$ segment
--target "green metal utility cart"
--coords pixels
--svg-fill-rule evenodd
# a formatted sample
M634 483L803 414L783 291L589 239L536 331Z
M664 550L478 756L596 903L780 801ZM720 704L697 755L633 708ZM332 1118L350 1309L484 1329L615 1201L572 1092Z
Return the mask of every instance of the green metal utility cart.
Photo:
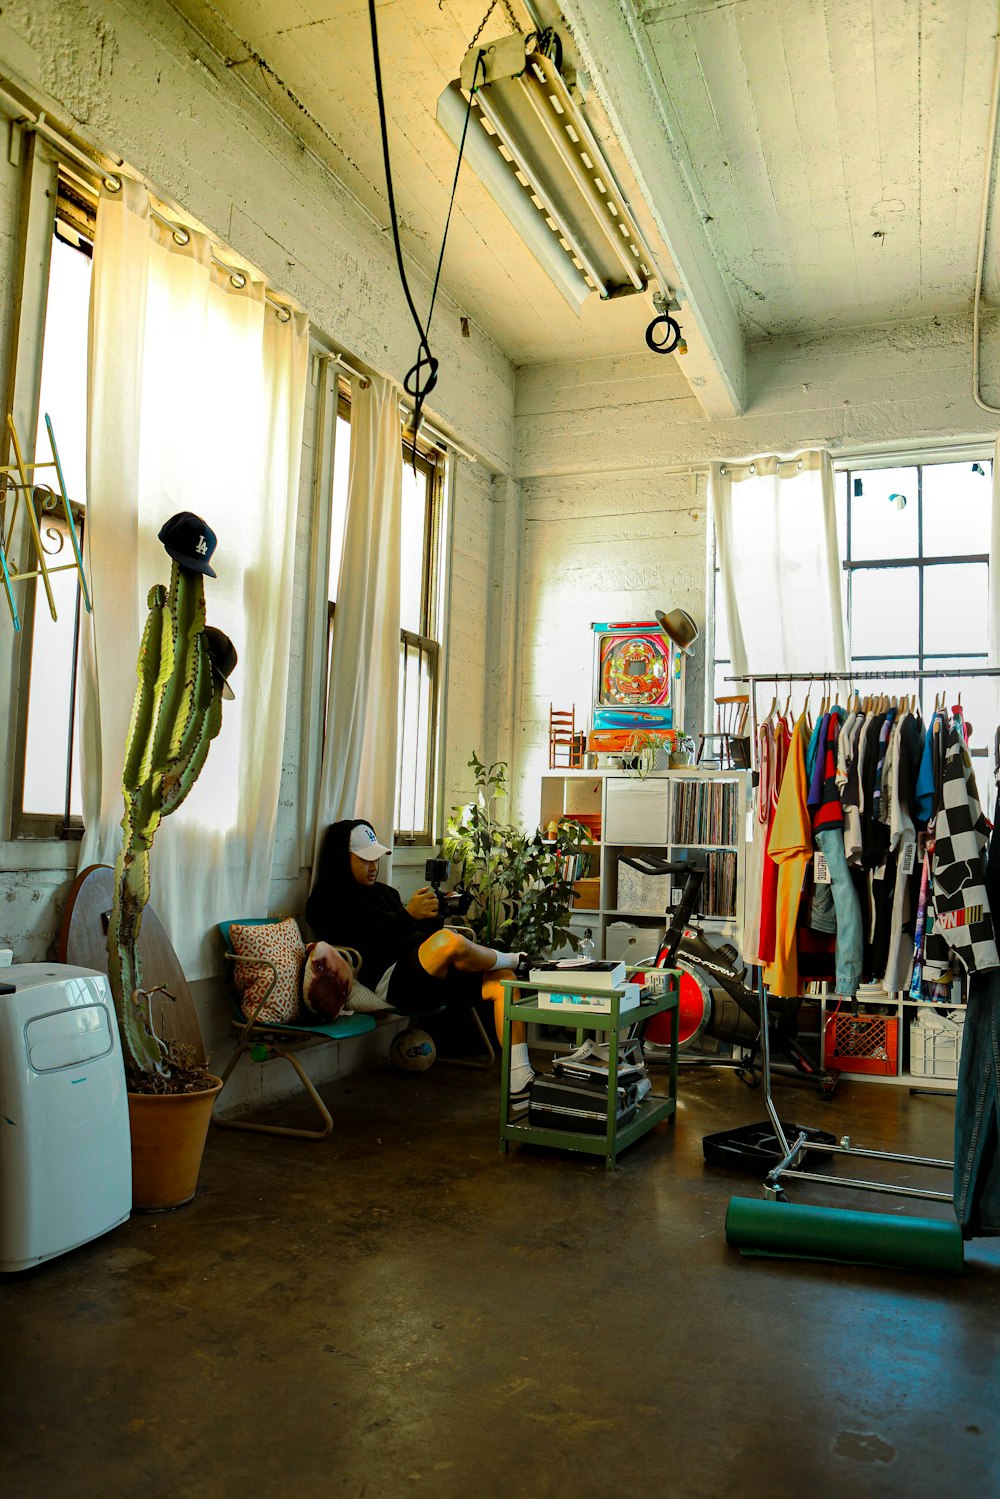
M506 1154L511 1141L532 1143L603 1156L608 1170L613 1170L619 1153L663 1120L675 1117L677 1081L679 970L663 970L664 991L643 1001L639 1007L620 1012L622 989L610 990L611 1012L586 1011L585 1017L577 1011L577 1044L581 1044L586 1032L606 1032L609 1047L607 1127L604 1135L593 1135L510 1121L509 1116L512 1021L517 1020L552 1027L566 1027L566 1010L539 1005L533 995L566 992L556 986L505 980L500 1109L500 1152ZM662 1012L671 1012L671 1055L667 1096L650 1094L639 1104L635 1117L619 1128L616 1113L619 1055L619 1032Z

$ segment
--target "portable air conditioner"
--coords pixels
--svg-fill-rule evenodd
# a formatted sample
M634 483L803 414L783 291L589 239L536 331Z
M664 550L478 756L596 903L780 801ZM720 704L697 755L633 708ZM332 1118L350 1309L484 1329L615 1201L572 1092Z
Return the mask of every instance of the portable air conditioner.
M114 1228L129 1218L131 1206L131 1150L125 1078L117 1024L107 977L87 968L41 963L0 968L0 1272L19 1271L63 1253Z

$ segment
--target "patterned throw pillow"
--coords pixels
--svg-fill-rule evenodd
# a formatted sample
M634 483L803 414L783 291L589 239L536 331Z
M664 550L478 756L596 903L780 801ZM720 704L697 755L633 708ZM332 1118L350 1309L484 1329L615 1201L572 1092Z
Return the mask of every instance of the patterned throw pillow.
M257 1019L266 1023L290 1023L299 1016L302 975L305 959L305 947L295 918L288 919L260 925L232 924L230 928L230 949L238 956L266 959L277 969L277 980L274 990ZM250 1019L271 981L271 972L264 967L236 962L235 981L245 1019Z

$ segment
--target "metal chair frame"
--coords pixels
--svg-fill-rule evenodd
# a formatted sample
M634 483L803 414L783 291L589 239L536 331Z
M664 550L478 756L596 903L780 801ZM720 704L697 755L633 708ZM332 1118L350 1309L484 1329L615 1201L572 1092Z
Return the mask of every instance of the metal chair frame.
M222 1074L222 1085L213 1107L212 1122L220 1127L317 1140L325 1138L332 1132L333 1118L295 1053L286 1049L282 1041L306 1038L315 1042L346 1039L372 1032L377 1025L373 1015L353 1014L328 1023L306 1024L260 1022L258 1017L274 990L278 977L277 969L270 960L238 955L229 950L229 929L233 922L219 924L227 946L224 959L270 970L271 979L251 1017L247 1019L243 1014L234 987L232 1000L236 1017L233 1024L238 1036L237 1045ZM242 1057L253 1045L259 1045L288 1062L299 1078L311 1102L322 1120L322 1128L313 1130L278 1124L265 1124L239 1119L226 1119L218 1117L218 1109L228 1081ZM343 953L352 962L348 950Z

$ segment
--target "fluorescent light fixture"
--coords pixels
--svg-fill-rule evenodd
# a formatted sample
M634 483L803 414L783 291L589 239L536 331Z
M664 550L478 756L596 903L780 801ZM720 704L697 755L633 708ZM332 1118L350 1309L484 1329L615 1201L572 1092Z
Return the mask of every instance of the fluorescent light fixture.
M475 92L465 147L466 157L504 213L577 313L586 297L595 291L604 299L645 291L654 277L649 253L597 142L552 59L537 51L523 55L523 39L518 35L467 53L460 80L448 85L437 104L437 120L456 146L460 143L469 94L461 85L472 80L480 54L483 59Z

